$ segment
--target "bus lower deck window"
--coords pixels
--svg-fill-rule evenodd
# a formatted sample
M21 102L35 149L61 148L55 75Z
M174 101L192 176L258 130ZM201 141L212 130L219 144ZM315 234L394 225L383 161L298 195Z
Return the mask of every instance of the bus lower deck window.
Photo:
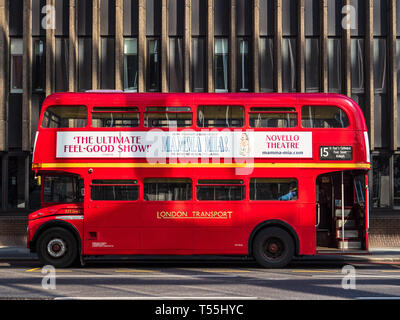
M139 196L139 187L136 180L93 180L91 187L91 200L116 201L133 201L138 200Z
M205 200L214 201L239 201L244 199L245 189L244 185L242 180L199 180L198 183L196 193L197 191L197 199L201 201L207 201Z
M191 200L192 196L192 183L190 179L160 178L148 178L144 180L144 200L151 201L180 201Z
M77 176L73 176L69 175L63 176L44 176L43 183L43 202L48 203L64 203L79 202L83 201L81 191L83 187L83 180Z
M249 188L250 196L250 200L278 200L282 201L289 200L297 200L298 196L297 181L296 179L289 178L251 178Z

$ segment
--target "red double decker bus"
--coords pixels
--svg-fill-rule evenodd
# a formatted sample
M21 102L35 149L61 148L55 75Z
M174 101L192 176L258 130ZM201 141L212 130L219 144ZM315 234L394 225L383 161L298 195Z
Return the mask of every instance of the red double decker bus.
M344 253L368 251L368 173L370 162L367 128L361 110L350 98L335 94L217 94L91 93L56 93L46 98L42 108L35 142L33 169L41 184L41 209L29 215L28 247L37 254L43 264L65 267L90 256L143 255L221 255L254 257L263 267L284 267L293 257L321 253Z

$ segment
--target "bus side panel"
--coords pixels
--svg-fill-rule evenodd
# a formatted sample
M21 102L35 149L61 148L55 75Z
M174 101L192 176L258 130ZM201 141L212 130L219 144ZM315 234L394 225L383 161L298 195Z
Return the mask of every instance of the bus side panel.
M298 224L297 231L298 229L299 247L298 255L314 255L316 252L316 226L315 228L316 220L316 205L313 203L307 203L299 205L299 215Z

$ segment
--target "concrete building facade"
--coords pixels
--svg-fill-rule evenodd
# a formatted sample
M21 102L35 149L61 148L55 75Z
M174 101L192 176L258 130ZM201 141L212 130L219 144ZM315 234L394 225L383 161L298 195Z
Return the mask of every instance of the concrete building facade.
M400 0L92 0L0 0L0 226L0 243L19 242L25 230L27 214L39 206L38 192L31 169L31 159L36 129L42 101L53 92L95 89L117 89L129 92L332 92L345 94L359 103L366 117L372 153L372 169L370 174L371 234L382 235L371 240L378 242L382 239L382 244L400 245L397 229L400 224L400 78Z

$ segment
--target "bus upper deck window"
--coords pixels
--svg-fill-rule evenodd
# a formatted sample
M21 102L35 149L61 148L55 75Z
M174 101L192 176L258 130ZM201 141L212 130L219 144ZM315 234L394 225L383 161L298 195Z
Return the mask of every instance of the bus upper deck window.
M197 123L198 127L206 128L209 127L243 127L244 123L244 110L243 106L228 106L199 106L197 113Z
M135 127L139 127L139 111L137 107L94 107L92 115L92 127L99 128L116 128Z
M349 121L347 116L345 112L341 109L335 106L303 106L301 110L301 117L302 127L307 128L345 128L349 126Z
M192 127L192 113L190 107L146 107L146 111L144 116L145 126L148 127L162 127L166 128L171 127Z
M296 109L291 107L251 107L249 115L249 123L250 127L261 128L292 128L297 126L297 116Z
M42 125L43 128L79 128L86 127L87 119L87 108L84 106L54 106L48 107L44 114Z

